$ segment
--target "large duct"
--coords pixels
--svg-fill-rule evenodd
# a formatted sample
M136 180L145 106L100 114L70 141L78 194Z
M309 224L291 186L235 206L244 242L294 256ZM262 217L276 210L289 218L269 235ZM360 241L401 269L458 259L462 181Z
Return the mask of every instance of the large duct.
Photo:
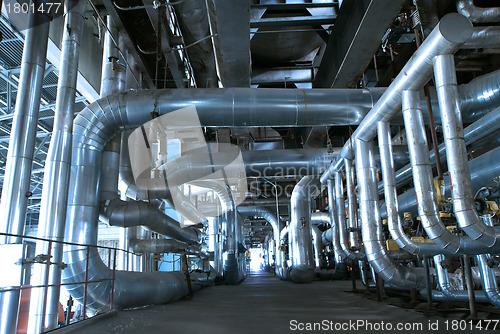
M291 202L291 218L289 230L289 245L292 263L290 274L290 279L297 283L307 283L314 279L314 258L311 229L311 198L313 193L315 193L318 187L318 180L313 176L305 176L297 183L292 193Z
M356 169L359 191L359 197L360 211L362 226L362 236L367 258L371 266L379 275L383 280L389 284L405 288L425 288L425 274L423 268L411 268L395 263L389 256L385 247L384 236L379 210L376 171L373 155L374 151L373 142L364 142L360 140L356 140Z
M500 235L490 226L485 225L479 217L474 206L474 195L472 191L472 182L467 157L467 151L465 141L463 137L463 125L460 113L454 60L452 55L440 55L434 59L434 67L435 77L441 116L443 120L443 132L446 149L450 183L452 184L451 191L455 216L460 227L471 239L480 243L488 247L493 251L498 252L500 249Z
M464 16L453 13L444 16L431 33L413 55L401 71L374 106L362 121L351 137L344 146L340 155L335 162L330 165L328 169L321 177L322 184L343 166L345 158L351 160L353 159L352 149L353 141L357 139L367 142L373 139L376 134L376 124L380 121L387 121L400 111L402 91L420 89L428 82L432 75L433 61L434 57L441 54L453 54L463 43L469 39L472 33L472 25Z
M317 225L311 224L314 252L314 259L315 267L317 268L321 268L322 264L322 250L323 246L322 241L322 234L320 230Z
M268 209L263 207L251 206L238 206L237 211L244 216L253 216L260 217L264 219L272 226L273 232L275 255L275 263L276 261L275 270L277 275L281 277L283 276L284 268L285 267L284 262L285 260L281 250L280 249L281 242L280 241L280 233L283 228L284 224L272 211Z
M471 21L475 23L496 23L500 22L500 8L496 7L484 8L475 6L473 0L457 0L457 12L467 17Z

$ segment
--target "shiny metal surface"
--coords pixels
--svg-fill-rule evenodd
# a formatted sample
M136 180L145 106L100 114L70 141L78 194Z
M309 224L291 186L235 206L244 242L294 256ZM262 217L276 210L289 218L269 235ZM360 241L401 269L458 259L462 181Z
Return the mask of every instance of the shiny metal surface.
M468 162L467 151L463 133L463 126L459 104L454 60L452 55L442 55L435 58L434 63L435 80L438 96L441 117L443 121L443 133L446 149L446 159L448 167L452 198L455 216L459 225L470 238L496 251L500 250L500 237L491 226L486 226L479 217L474 206L474 196L470 172Z
M289 229L289 246L292 265L290 273L291 280L297 283L309 283L314 277L314 256L311 229L311 196L317 189L319 184L318 179L312 176L305 176L297 183L292 193L291 202L291 219Z
M353 164L352 160L345 160L345 167L346 183L348 203L348 228L350 229L349 236L350 243L352 248L364 259L364 254L362 251L362 247L360 247L360 239L358 221L358 209L354 179L355 180Z
M483 290L486 295L491 303L496 307L500 307L500 292L497 282L494 268L490 268L489 263L491 256L490 254L482 254L477 256L478 261L481 274L482 284Z
M146 227L150 230L177 240L188 242L200 242L201 234L197 228L187 227L182 228L178 222L169 216L160 211L157 207L147 202L123 201L116 199L111 201L106 205L105 212L110 225L114 226L127 227L142 226Z
M29 13L28 26L34 27L26 31L18 89L6 160L0 205L0 232L23 235L30 187L32 165L36 139L38 116L40 106L41 90L45 72L46 54L49 32L49 17L45 14L38 12ZM20 292L3 292L0 308L2 315L2 324L0 328L0 333L16 333ZM23 239L16 237L10 237L0 236L0 243L21 243Z
M412 254L425 255L434 255L443 252L442 248L435 244L422 243L418 243L410 239L405 232L402 226L397 197L397 191L395 183L394 166L392 155L392 141L389 122L380 122L377 124L378 132L378 142L381 160L384 189L384 194L386 206L389 231L393 239L398 245L402 249ZM407 98L403 92L403 99Z
M143 254L144 253L176 253L183 252L189 249L190 246L184 242L182 242L172 239L155 239L147 240L135 239L131 239L129 244L132 251L135 253Z
M51 140L44 170L44 178L37 236L39 238L63 241L66 218L66 206L60 203L67 203L71 157L71 147L77 77L80 46L80 42L84 19L83 15L86 4L79 1L73 0L65 3L65 18L58 85L54 123ZM59 266L51 266L48 284L54 286L50 288L33 289L31 296L30 308L31 320L28 325L28 333L37 333L56 328L58 323L58 318L61 275L61 270ZM31 285L43 285L45 280L47 266L43 264L34 264ZM52 261L58 263L62 262L63 248L61 244L53 244L50 251L53 256ZM36 254L49 254L48 243L38 241L36 247ZM45 319L41 320L43 316L44 294L47 289L47 302ZM42 329L42 320L44 325Z
M283 222L269 209L264 207L250 206L238 206L237 211L244 216L253 216L260 217L264 219L271 225L273 230L273 234L275 261L276 262L275 269L277 275L283 277L284 273L284 264L285 260L281 250L279 248L281 244L280 239L280 234L284 226L284 222Z
M315 267L317 268L321 268L322 264L322 251L323 247L322 240L322 233L318 227L317 225L311 224L314 253L314 259Z
M400 111L401 103L401 95L403 90L414 90L421 89L427 81L431 78L432 74L433 57L442 54L452 54L459 48L461 44L468 40L472 34L472 25L463 15L452 13L443 17L441 20L413 55L381 97L360 124L351 137L355 139L366 141L373 139L376 134L376 124L380 121L389 121L396 113ZM351 141L348 141L344 146L339 158L335 161L321 177L321 182L325 183L335 170L340 170L343 166L343 158L352 159L353 157L350 145Z
M487 27L474 27L473 36L461 47L464 49L475 49L492 48L496 48L500 47L500 28L496 26L489 26Z
M492 139L497 137L497 131L500 130L500 108L496 108L479 119L464 129L464 138L466 145L491 137ZM406 184L406 182L410 181L412 177L411 168L411 164L409 164L397 171L395 176L396 184L398 187ZM439 144L439 155L441 158L445 157L446 149L445 144ZM431 164L435 165L435 158L434 151L432 150L428 152ZM383 192L383 183L379 183L379 193Z
M419 102L418 92L413 91L403 91L403 113L405 121L405 128L409 148L412 167L413 178L418 206L418 213L421 219L421 223L430 239L436 244L448 252L453 253L464 253L485 251L486 248L476 241L470 238L457 235L450 232L441 221L435 193L431 166L428 154L428 146L425 134L421 108Z
M343 252L351 259L355 259L356 255L351 251L347 231L346 212L345 214L346 209L344 197L343 176L341 172L336 172L335 175L335 214L337 217L338 231L340 244Z
M348 255L344 251L340 242L340 232L338 219L336 205L336 194L333 180L328 180L327 183L328 209L328 221L331 227L328 231L327 240L331 242L334 250L335 256L335 262L340 263L344 262ZM325 215L316 217L317 213L316 213L311 216L315 219L322 217L323 220Z
M444 263L443 263L445 259L444 255L435 255L433 258L434 260L439 287L442 292L432 291L432 300L443 300L468 301L468 290L458 290L455 285L451 284L450 276L448 272ZM483 302L488 302L488 299L484 291L475 291L475 295L476 301Z
M460 109L463 114L468 114L471 112L477 112L486 113L500 107L500 89L498 83L500 79L500 69L482 76L478 77L463 85L458 85L458 91L460 98Z
M475 6L473 0L458 0L456 5L458 13L462 14L470 20L475 23L498 23L500 20L500 8L496 7L492 7L488 8L480 7Z
M390 257L386 249L379 208L376 178L376 169L373 156L374 150L373 142L364 142L360 140L356 140L356 172L359 190L359 200L362 229L362 237L367 259L372 267L386 283L393 285L406 288L423 288L425 285L425 276L423 268L410 268L394 262Z

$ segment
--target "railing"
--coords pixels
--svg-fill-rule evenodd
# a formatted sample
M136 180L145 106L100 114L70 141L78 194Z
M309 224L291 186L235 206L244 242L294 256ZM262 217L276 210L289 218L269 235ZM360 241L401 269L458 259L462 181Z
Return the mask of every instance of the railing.
M22 267L20 269L19 285L9 285L5 287L0 286L0 295L10 292L26 290L30 290L36 288L44 288L41 324L41 328L45 328L45 322L47 307L48 292L50 288L73 285L84 285L84 294L82 306L82 319L73 319L77 321L86 319L87 315L87 293L89 284L107 281L111 282L110 302L109 309L113 309L114 292L115 276L117 268L117 258L118 252L122 252L139 256L132 252L125 250L112 247L83 244L59 241L31 236L11 234L7 233L0 233L0 236L12 237L22 239L24 245L34 244L26 242L29 240L48 243L46 249L48 254L40 254L32 256L27 255L27 248L23 249L22 262L17 264ZM85 280L81 282L77 282L53 284L49 284L50 269L52 265L58 265L63 271L67 264L60 262L52 262L53 254L53 248L55 244L61 244L65 246L78 246L86 250L86 265ZM112 277L105 279L97 279L89 280L88 274L89 264L89 257L91 247L108 251L108 265L112 272ZM30 285L31 275L31 267L35 264L46 265L45 274L42 285ZM65 325L69 324L71 320L71 306L68 304L67 315ZM1 253L2 249L0 244L0 257L7 256ZM2 276L9 274L3 271ZM0 285L3 283L0 277ZM1 313L7 310L0 310ZM33 249L33 254L36 250L37 249Z

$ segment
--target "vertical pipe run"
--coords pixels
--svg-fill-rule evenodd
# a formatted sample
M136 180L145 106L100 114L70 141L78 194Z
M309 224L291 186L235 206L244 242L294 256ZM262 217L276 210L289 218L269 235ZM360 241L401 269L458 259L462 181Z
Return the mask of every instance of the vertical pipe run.
M475 295L474 290L474 286L472 276L470 260L470 256L466 254L463 256L464 264L464 273L467 286L468 296L469 299L470 315L472 319L477 319L477 313Z
M354 184L354 171L353 164L352 160L345 160L345 169L346 181L348 204L348 218L349 238L352 248L356 250L360 250L360 246L358 228L357 205L356 198L356 194Z
M334 187L333 180L329 179L327 181L328 203L328 207L331 225L331 229L330 230L332 234L331 241L332 239L332 244L334 249L335 261L336 264L341 264L347 256L342 249L340 242L339 225L336 212L336 208L335 191Z
M342 179L343 177L341 172L335 172L335 189L336 211L337 219L340 243L342 250L347 257L352 257L349 246L349 242L347 234L344 194L343 181Z
M443 131L447 156L447 162L449 173L454 211L455 215L460 226L470 238L479 242L498 251L500 248L500 242L496 242L499 238L491 226L486 226L479 217L474 207L474 195L472 191L472 182L468 163L461 111L459 105L459 101L456 77L454 60L452 55L447 54L438 56L434 58L434 70L436 87L440 111L443 127Z
M77 0L65 1L65 18L58 85L58 90L52 136L47 158L45 163L44 180L37 237L52 240L63 241L66 217L66 205L60 205L67 202L71 159L71 150L74 110L80 46L80 41L84 19L83 14L87 3ZM43 284L42 279L47 274L49 278L47 284L56 286L48 288L33 289L30 304L30 321L28 325L28 333L37 333L56 328L58 323L58 317L61 276L61 270L59 266L53 265L48 269L45 265L35 264L33 270L33 286ZM45 242L37 242L36 254L46 254L53 252L52 262L62 263L63 245L58 243L53 244L53 250L49 248L49 244ZM42 307L46 307L46 316L43 320L42 313ZM42 296L47 295L47 305L44 305Z
M289 241L292 257L292 266L290 276L293 281L299 283L306 283L311 281L314 277L314 255L312 247L311 222L311 197L319 183L315 177L311 176L304 176L297 184L292 192L291 201L291 217L289 235Z
M30 191L31 173L36 140L37 125L42 86L45 70L50 16L36 11L30 12L28 26L33 27L27 30L22 59L18 91L10 137L0 204L0 232L23 235L24 230L28 199L31 195ZM2 293L0 310L1 316L0 320L1 324L0 329L0 334L11 334L16 333L20 295L20 290ZM0 244L11 243L21 243L23 238L0 236ZM22 284L20 276L18 283Z

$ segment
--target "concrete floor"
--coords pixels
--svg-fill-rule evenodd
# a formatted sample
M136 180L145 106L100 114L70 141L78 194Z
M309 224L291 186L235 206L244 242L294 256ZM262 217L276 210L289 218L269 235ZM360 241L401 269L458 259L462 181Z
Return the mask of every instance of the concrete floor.
M325 322L329 325L319 332L346 333L387 333L392 331L384 330L369 330L365 325L349 330L335 329L335 324L347 326L350 320L354 323L361 319L368 320L374 326L391 321L394 333L439 333L446 332L446 318L429 318L418 312L380 303L350 292L351 281L319 281L303 285L283 281L267 273L260 272L250 274L242 285L238 286L221 285L204 289L197 292L192 300L183 300L172 304L152 306L141 309L122 311L113 316L72 332L80 334L111 333L143 333L147 334L162 333L181 333L185 334L196 333L283 333L298 332L299 323ZM422 329L410 330L395 330L398 322L408 324L421 323ZM451 329L452 323L449 319L449 332L472 333L472 330L460 331ZM436 325L440 327L429 329L430 323ZM296 326L290 321L297 320Z

